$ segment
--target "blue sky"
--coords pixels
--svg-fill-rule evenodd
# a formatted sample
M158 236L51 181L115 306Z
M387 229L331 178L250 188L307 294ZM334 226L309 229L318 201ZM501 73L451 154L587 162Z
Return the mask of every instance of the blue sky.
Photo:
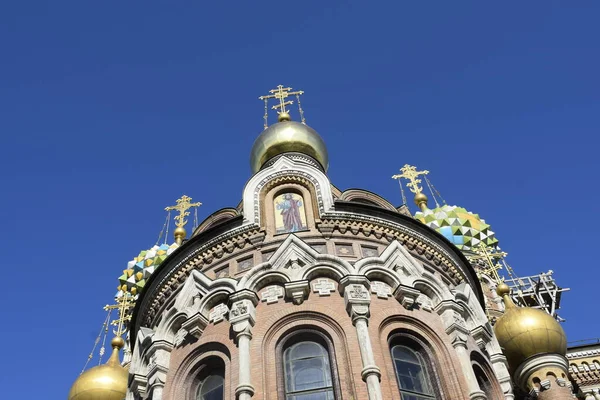
M0 4L0 132L2 139L0 217L4 247L1 338L4 345L0 381L6 398L64 399L85 360L104 317L102 306L111 301L120 273L138 252L153 245L165 219L163 209L184 193L204 203L199 212L201 219L220 208L237 205L249 173L249 152L262 127L263 104L256 98L280 83L307 91L302 101L308 123L322 135L330 152L330 179L340 188L364 187L400 204L398 184L390 178L406 162L431 171L430 177L448 203L460 205L480 214L491 224L518 275L529 275L552 269L561 285L572 288L563 298L562 312L569 341L600 336L598 312L594 310L598 279L596 250L600 218L596 207L600 102L599 1L538 1L506 3L473 1L415 2L265 2L151 2L13 1ZM31 387L36 395L24 394Z

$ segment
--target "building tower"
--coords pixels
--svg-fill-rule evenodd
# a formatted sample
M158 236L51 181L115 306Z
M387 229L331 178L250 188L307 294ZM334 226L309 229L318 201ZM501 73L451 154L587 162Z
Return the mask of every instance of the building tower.
M558 400L564 397L547 397L561 390L542 390L541 370L562 376L563 370L551 364L564 355L554 340L545 348L526 355L513 350L514 338L528 337L526 332L516 330L521 320L511 315L534 315L557 332L554 319L540 310L510 308L507 293L499 281L494 283L507 302L507 312L497 320L495 332L486 309L486 294L482 289L481 276L457 245L476 244L476 240L459 243L428 223L444 217L438 212L430 221L427 200L419 185L419 171L410 169L401 172L410 178L424 223L374 193L362 189L338 190L328 178L329 155L322 137L307 124L299 99L303 93L281 85L260 98L265 104L264 128L251 150L252 175L245 185L239 205L214 211L187 236L184 227L191 206L200 206L185 196L169 209L179 212L174 244L157 244L134 259L119 279L118 299L134 299L135 305L127 320L128 375L126 400L341 399L419 399L486 400L515 399L511 374L519 378L518 385L539 389L540 398ZM460 232L488 245L495 245L493 233L482 219L468 217L471 229ZM68 400L121 399L122 392L108 398L111 388L95 384ZM274 99L279 122L268 125L268 105ZM544 368L530 369L528 356L540 361ZM290 106L297 104L300 121L292 121ZM517 325L505 335L501 327ZM107 397L93 397L91 388Z

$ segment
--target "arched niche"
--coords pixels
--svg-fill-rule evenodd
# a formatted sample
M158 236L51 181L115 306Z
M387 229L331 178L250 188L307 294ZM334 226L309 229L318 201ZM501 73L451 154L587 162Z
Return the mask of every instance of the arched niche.
M307 231L315 229L315 221L318 217L317 209L317 202L313 187L307 182L301 180L287 181L284 178L282 182L276 186L266 185L261 196L261 223L266 230L269 236L273 236Z

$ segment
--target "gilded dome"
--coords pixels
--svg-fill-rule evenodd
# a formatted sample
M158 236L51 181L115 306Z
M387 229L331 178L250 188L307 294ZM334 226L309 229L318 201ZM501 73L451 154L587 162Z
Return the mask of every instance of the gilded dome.
M113 348L112 354L107 363L90 369L81 374L71 387L67 400L123 400L126 396L128 380L128 371L120 365L118 353L124 342L122 338L114 338L112 342Z
M251 153L251 166L253 173L258 172L265 162L278 155L289 152L296 152L308 155L316 160L322 166L324 170L328 170L328 153L324 141L315 130L304 124L293 121L283 120L283 121L270 126L261 133L255 141Z
M500 284L497 289L498 294L503 296L506 307L505 313L499 318L494 327L495 334L511 369L515 370L524 361L531 356L543 354L556 354L565 355L567 346L566 335L559 323L551 316L542 310L525 307L516 307L508 295L511 290L504 284Z
M445 205L434 209L426 209L415 214L415 218L443 235L458 248L462 250L468 250L481 244L482 243L489 247L495 247L498 242L489 224L485 223L485 220L481 219L478 214L474 214L461 207Z

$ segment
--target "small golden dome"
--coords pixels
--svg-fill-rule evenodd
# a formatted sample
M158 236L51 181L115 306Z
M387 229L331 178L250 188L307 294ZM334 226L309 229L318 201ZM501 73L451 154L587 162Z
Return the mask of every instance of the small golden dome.
M565 355L567 346L566 335L559 323L551 316L542 310L525 307L517 307L509 297L510 290L506 284L499 284L496 292L503 297L506 308L504 314L499 318L494 327L495 334L512 371L516 369L529 357L542 354L556 354Z
M90 369L79 376L72 386L68 396L68 400L123 400L126 396L128 380L128 371L120 365L119 358L119 351L124 345L124 340L119 337L115 337L112 341L113 351L107 363Z
M265 162L278 155L289 152L296 152L305 154L313 158L327 171L328 165L328 153L324 142L316 131L304 124L297 122L284 119L280 122L272 125L263 131L258 137L254 143L251 153L251 166L254 173L258 172Z

